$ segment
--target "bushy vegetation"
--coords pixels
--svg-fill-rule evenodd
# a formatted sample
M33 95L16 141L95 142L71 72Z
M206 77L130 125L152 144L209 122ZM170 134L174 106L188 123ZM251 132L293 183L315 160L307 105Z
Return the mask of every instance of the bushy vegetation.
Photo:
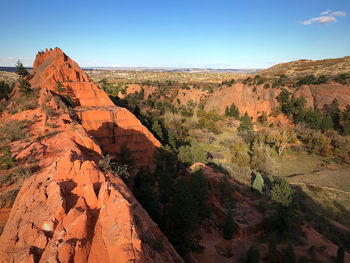
M30 134L26 131L26 129L31 123L31 121L27 120L18 121L16 120L12 120L12 121L5 123L3 123L0 127L0 144L5 145L8 143L19 140L25 140L25 139L29 138Z

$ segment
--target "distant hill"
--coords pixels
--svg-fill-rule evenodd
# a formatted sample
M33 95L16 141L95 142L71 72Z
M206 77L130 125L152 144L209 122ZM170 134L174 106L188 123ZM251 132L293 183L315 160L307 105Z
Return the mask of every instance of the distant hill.
M153 72L182 72L187 73L185 72L194 73L255 73L259 71L261 69L230 69L208 68L176 68L168 67L170 68L162 67L86 67L82 69L85 70L90 70L111 71L132 71Z
M275 77L284 74L291 78L296 78L301 77L312 74L317 75L325 74L323 75L333 76L342 73L350 72L350 55L342 58L329 59L319 60L309 60L301 59L301 60L278 64L267 69L260 71L259 74L260 75L268 77Z

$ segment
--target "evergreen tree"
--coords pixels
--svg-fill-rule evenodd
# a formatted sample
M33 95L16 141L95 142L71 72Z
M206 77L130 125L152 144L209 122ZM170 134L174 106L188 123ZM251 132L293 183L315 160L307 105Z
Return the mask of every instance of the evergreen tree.
M269 242L269 253L270 261L274 261L277 248L277 244L276 235L273 233L272 232Z
M248 131L253 129L253 124L251 120L251 119L247 113L247 112L241 117L240 121L240 125L238 129L240 131Z
M350 105L347 105L347 106L343 113L342 114L343 130L343 135L350 135Z
M258 121L264 126L267 126L268 124L268 119L267 115L265 111L263 111L261 115L258 117Z
M289 207L291 204L293 200L294 192L293 188L290 186L287 180L283 178L280 182L274 184L270 193L271 193L271 197L274 201L278 203L283 207Z
M65 89L63 84L58 80L57 82L56 80L55 92L56 90L59 95L60 95L65 92Z
M129 170L132 170L130 169L134 168L134 161L132 153L130 149L128 148L126 143L123 143L120 148L118 155L117 153L117 158L119 162L123 165L127 165Z
M235 119L239 119L239 111L237 106L233 103L232 103L230 107L229 112L230 116L234 117Z
M322 119L321 128L322 132L324 132L328 130L333 128L333 122L331 117L330 114L328 114Z
M228 211L224 227L223 231L223 235L226 240L231 240L233 238L234 232L234 223L233 219L232 210L230 209L228 209Z
M305 121L307 124L307 125L309 128L318 130L321 128L322 120L322 115L319 109L313 110L311 108L306 112L305 117Z
M287 103L289 101L289 97L291 93L287 90L284 88L283 88L279 95L276 97L277 101L281 103L282 104Z
M261 194L264 186L264 181L260 173L257 173L253 183L253 189L254 189L260 192Z
M345 251L343 247L339 247L337 251L336 263L344 263Z
M199 218L205 218L209 213L209 209L207 204L208 192L208 182L207 177L203 175L201 170L200 170L193 172L190 176L190 184L191 192L198 205L198 214Z
M8 95L9 95L13 88L13 86L9 84L4 81L0 81L0 102L3 99L8 99Z
M141 112L140 108L136 105L134 109L134 115L139 118L141 116Z
M283 262L286 263L295 263L296 259L295 258L295 254L293 246L291 243L289 243L287 249L285 250Z
M230 116L229 108L230 107L226 106L225 111L225 116L228 117Z
M163 134L162 129L160 125L158 120L157 119L153 122L152 129L160 140L163 140Z
M246 260L245 262L248 263L259 263L260 259L260 254L258 249L254 243L249 249L247 253Z
M29 72L27 71L19 59L16 64L16 72L20 77L25 78L23 77L29 76Z
M193 232L197 229L199 223L198 210L198 206L191 192L190 186L188 182L183 179L178 182L175 187L174 193L169 205L169 217L171 229L170 239L172 243L182 256L190 251L192 245L193 235L192 237Z
M339 128L340 114L339 103L337 99L333 99L332 103L331 103L329 108L328 113L331 117L332 119L334 128L338 129Z
M143 207L148 213L155 222L160 223L160 211L154 188L155 188L155 181L154 177L151 172L147 169L141 167L137 173L134 178L134 193L136 197Z
M168 131L168 142L170 146L174 149L176 149L176 139L174 133L173 133L170 131Z
M33 91L31 87L31 84L27 81L23 79L20 80L19 88L20 92L26 95L27 95L32 91Z

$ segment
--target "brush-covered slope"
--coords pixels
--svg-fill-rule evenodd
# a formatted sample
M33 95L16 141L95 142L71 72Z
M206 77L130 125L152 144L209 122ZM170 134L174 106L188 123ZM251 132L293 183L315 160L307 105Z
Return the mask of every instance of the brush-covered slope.
M342 58L329 59L317 60L307 60L303 59L286 63L277 64L267 69L261 71L257 74L268 77L277 77L283 74L289 77L294 78L302 77L310 74L319 75L323 74L329 76L334 76L338 74L346 72L350 72L350 55Z

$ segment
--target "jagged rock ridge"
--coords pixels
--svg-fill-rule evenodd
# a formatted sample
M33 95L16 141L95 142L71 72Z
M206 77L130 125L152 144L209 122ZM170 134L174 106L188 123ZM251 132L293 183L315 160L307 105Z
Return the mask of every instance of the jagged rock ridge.
M97 87L93 82L79 66L62 52L59 48L38 54L34 63L34 67L31 79L32 86L42 86L54 91L58 80L62 83L64 88L72 100L75 111L77 112L83 126L89 134L93 136L97 140L104 151L112 153L118 153L122 144L126 142L128 147L132 152L135 163L139 166L146 166L152 164L154 148L160 146L159 141L141 123L131 112L124 108L115 106L106 93Z
M37 172L25 181L15 201L9 218L0 239L0 262L141 262L182 262L181 258L119 177L103 173L96 167L102 153L101 148L94 138L88 135L82 125L74 123L70 116L62 113L56 120L56 132L55 136L41 137L41 131L48 117L42 109L38 109L13 115L9 118L31 118L35 119L30 132L35 139L21 147L16 156L17 160L24 160L33 155L40 159ZM85 105L94 103L97 108L100 101L109 103L108 97L94 85L88 77L58 48L39 54L34 64L34 72L28 79L33 88L40 84L40 102L42 103L49 98L57 80L66 80L64 85L72 84L72 94ZM162 243L161 249L153 249L154 242ZM79 98L85 88L89 97ZM51 95L50 104L58 108ZM135 117L130 112L122 117ZM102 97L93 98L94 94ZM14 92L18 92L18 84ZM119 114L118 107L115 114Z

